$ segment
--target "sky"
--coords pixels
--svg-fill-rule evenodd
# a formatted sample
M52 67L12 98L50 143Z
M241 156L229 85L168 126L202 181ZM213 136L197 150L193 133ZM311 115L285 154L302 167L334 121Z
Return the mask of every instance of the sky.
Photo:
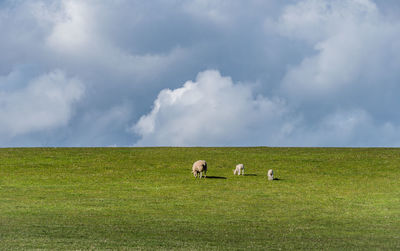
M0 147L157 146L279 146L400 147L400 1L394 0L198 0L118 0L108 1L86 0L0 0Z

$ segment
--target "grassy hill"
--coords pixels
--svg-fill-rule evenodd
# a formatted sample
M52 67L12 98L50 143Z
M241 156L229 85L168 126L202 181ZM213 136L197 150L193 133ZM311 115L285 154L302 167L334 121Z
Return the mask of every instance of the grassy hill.
M289 249L338 249L400 249L400 149L300 148L20 148L16 149L0 149L0 250L19 249L113 249L184 250ZM195 180L191 173L191 164L198 159L206 159L208 166L208 179ZM244 163L246 176L241 177L233 176L233 169L237 163ZM272 168L279 180L267 181L267 170Z

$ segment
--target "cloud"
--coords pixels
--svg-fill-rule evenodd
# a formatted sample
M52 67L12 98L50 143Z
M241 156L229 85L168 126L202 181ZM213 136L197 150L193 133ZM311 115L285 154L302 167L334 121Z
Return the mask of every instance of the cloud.
M42 131L64 126L68 123L74 112L73 105L83 97L84 92L84 88L81 82L77 79L66 77L64 72L56 70L29 80L20 79L24 73L18 72L13 72L6 76L2 76L0 79L1 92L0 90L0 117L3 118L0 122L0 134L3 139L11 138L16 136L33 132ZM27 81L27 85L16 89L13 85Z
M301 121L294 129L289 137L284 140L285 145L314 147L312 146L324 146L335 147L339 146L366 147L374 147L379 146L394 147L400 145L400 127L392 122L382 122L373 117L367 111L360 109L352 109L350 110L337 110L320 117L319 121L310 126L305 121Z
M393 82L400 78L400 73L394 70L394 66L400 64L400 48L395 41L400 40L400 22L390 22L383 17L373 2L367 0L353 1L320 1L308 0L289 7L285 11L280 20L279 25L283 34L292 38L307 41L314 48L315 54L304 57L300 64L292 66L287 72L282 83L283 95L289 95L291 99L306 103L329 99L333 105L337 100L342 102L343 96L353 100L357 96L360 101L368 99L370 103L378 94L382 99L385 92L383 85L394 89ZM365 92L366 88L374 91Z
M266 29L268 33L275 32L295 43L304 43L304 47L298 47L301 51L301 60L287 68L280 81L271 85L262 81L261 87L244 84L232 84L232 89L243 88L238 94L222 88L210 94L199 76L211 74L207 71L200 74L195 83L187 82L182 88L161 91L150 113L142 117L134 127L134 131L140 135L139 145L231 145L238 144L259 145L320 146L353 146L396 145L399 141L398 137L389 136L399 131L400 121L393 107L398 107L400 103L395 94L400 92L398 84L400 74L395 68L400 65L400 49L396 42L400 39L399 22L385 17L375 3L367 0L351 1L326 1L306 0L285 7L273 26L268 18ZM190 96L208 96L212 100L222 100L216 113L210 105L197 103L193 105L185 102ZM277 112L272 117L267 109L259 109L251 105L255 101L250 98L256 96L257 91L265 93L260 100L268 100ZM191 124L191 114L198 114L211 122L212 126ZM216 86L220 86L222 81L217 77L209 77ZM246 108L228 109L236 102L232 100L242 100L238 106ZM274 99L264 98L269 93Z
M283 12L279 18L278 26L282 34L289 37L302 39L312 44L316 43L338 33L342 33L346 27L351 28L365 21L369 23L379 21L379 11L375 3L368 0L346 0L342 1L330 0L325 0L321 1L315 0L303 0L305 1L300 1L296 4L286 6Z
M400 72L395 69L400 65L400 48L397 42L400 38L400 21L385 17L374 2L366 0L352 1L321 1L307 0L287 7L280 18L277 24L280 34L296 41L305 42L313 48L313 52L303 58L299 64L292 65L286 73L280 86L280 94L288 100L292 107L300 111L308 122L304 122L304 127L314 128L318 127L321 132L314 135L320 140L313 143L320 145L340 145L344 146L359 145L373 145L372 141L379 145L385 145L375 133L379 132L386 140L386 144L392 145L396 140L386 136L387 131L382 129L390 124L396 128L400 122L397 112L392 107L399 107L400 103L395 93L400 93L399 79ZM329 121L342 121L345 116L337 116L337 111L364 111L356 114L367 114L368 118L358 125L358 129L348 131L337 123L337 129L332 131L330 127L326 127L326 118L330 117ZM323 130L329 135L336 133L329 138L323 136ZM352 124L344 124L349 128L353 128ZM360 128L369 128L369 130L360 130Z
M107 25L107 21L113 22L116 17L117 13L111 13L107 8L108 6L94 1L86 2L71 0L64 0L57 10L56 14L52 14L51 18L46 18L52 26L51 31L46 40L47 48L70 64L69 69L79 72L79 68L84 69L95 69L112 76L126 76L130 77L132 81L145 81L154 77L153 71L161 73L167 70L166 67L185 58L185 50L177 46L165 52L159 53L154 53L146 51L134 53L125 48L118 46L119 41L115 40L108 32L102 29L101 25ZM112 17L98 20L98 17L103 15ZM43 7L43 12L48 12L54 10ZM122 6L117 4L117 11L122 11Z
M49 21L53 23L52 33L48 36L47 41L50 46L58 49L62 49L68 53L73 53L76 51L82 52L81 51L97 45L96 41L101 43L102 41L97 38L96 28L94 24L94 17L92 9L93 6L89 6L87 3L80 1L62 1L61 8L53 16ZM45 11L49 11L45 6L41 6Z
M261 96L254 96L251 85L232 82L231 78L221 76L218 71L208 70L198 74L195 82L188 81L182 87L173 90L165 89L160 92L150 113L141 117L139 121L133 126L133 131L142 136L137 144L146 146L153 145L191 146L234 145L266 145L272 141L277 142L279 137L284 134L290 128L283 126L285 122L286 108L285 103L278 99L271 99Z
M146 144L231 145L265 145L306 146L396 145L400 122L399 110L400 76L399 14L400 6L399 1L342 0L261 1L257 0L217 1L120 1L37 0L15 1L0 1L0 79L1 102L29 108L23 101L33 95L33 87L41 77L49 79L53 75L59 75L57 88L82 90L54 105L61 111L57 120L55 115L38 122L28 122L25 127L14 115L0 126L2 145L23 146L97 146ZM199 112L215 125L182 128L167 116L190 124L186 110ZM208 103L203 106L185 104L184 99L196 92L208 97L221 107L221 113ZM39 110L49 110L48 114L57 114L48 106L36 104L27 115ZM219 91L214 91L199 78L206 75ZM161 106L158 111L149 112L149 108L157 99ZM46 97L45 90L56 87L46 84L36 95ZM185 93L170 105L166 100L179 94L179 90ZM191 88L182 84L198 75ZM241 108L230 108L233 100L240 100ZM215 69L226 77L214 75L204 69ZM9 105L1 108L9 114L16 114ZM172 128L181 128L181 137ZM168 137L169 131L179 136ZM271 107L279 113L271 115ZM133 124L136 132L128 130ZM220 87L223 81L231 83Z

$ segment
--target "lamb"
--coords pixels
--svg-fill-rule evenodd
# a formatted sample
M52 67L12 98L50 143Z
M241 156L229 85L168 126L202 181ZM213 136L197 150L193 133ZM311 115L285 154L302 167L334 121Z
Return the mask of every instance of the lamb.
M268 180L274 180L274 176L273 171L271 168L268 172Z
M199 160L194 163L192 168L192 172L195 178L197 178L198 173L199 174L199 178L201 179L203 175L203 171L204 173L204 178L206 178L207 166L207 165L206 161L202 160Z
M244 175L244 165L242 164L238 164L237 166L236 164L236 169L233 171L234 175L242 175L240 174Z

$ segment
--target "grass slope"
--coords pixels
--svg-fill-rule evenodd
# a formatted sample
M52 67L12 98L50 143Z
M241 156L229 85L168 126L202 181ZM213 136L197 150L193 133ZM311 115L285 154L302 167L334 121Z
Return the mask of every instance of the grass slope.
M226 250L249 249L337 249L400 249L400 149L271 148L44 148L22 149L0 149L0 250L17 249L155 249ZM190 172L192 163L199 159L207 160L209 168L208 175L213 177L196 181ZM247 176L234 177L232 172L236 163L244 163ZM280 180L268 182L266 174L271 167Z

